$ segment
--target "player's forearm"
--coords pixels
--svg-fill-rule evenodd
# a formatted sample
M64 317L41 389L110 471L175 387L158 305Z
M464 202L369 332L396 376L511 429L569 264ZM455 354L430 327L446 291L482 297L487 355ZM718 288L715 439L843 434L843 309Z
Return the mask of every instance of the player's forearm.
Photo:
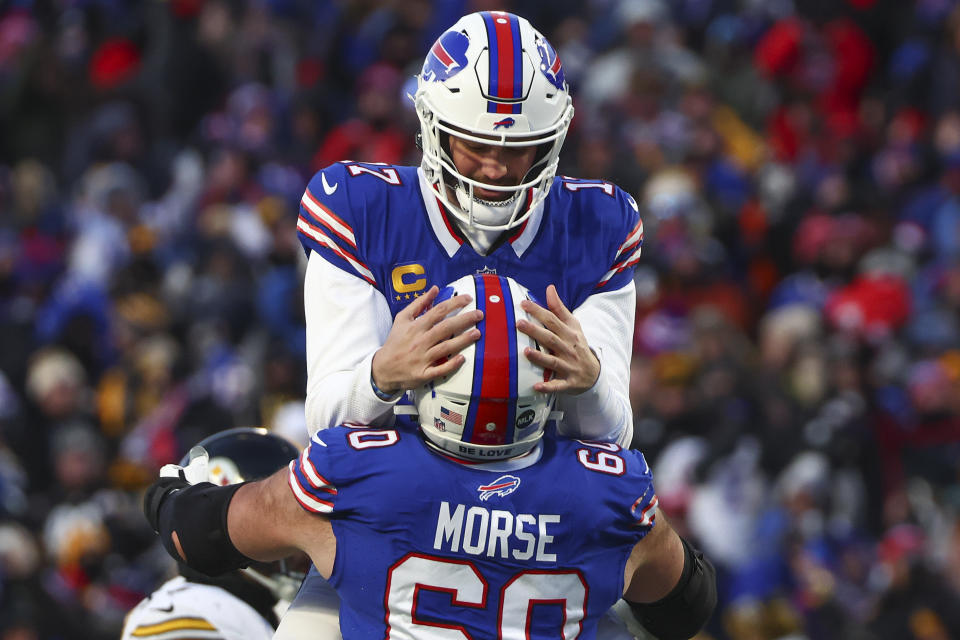
M235 495L229 506L227 517L227 527L230 539L238 551L250 558L261 561L269 561L288 557L298 551L303 551L309 556L324 578L330 577L336 552L336 542L331 525L325 515L308 512L302 508L294 497L289 485L289 469L283 468L264 480L244 485Z
M311 433L347 422L362 424L380 424L392 418L392 404L378 399L370 385L370 360L390 331L391 316L381 293L364 281L342 271L315 253L310 256L305 274L304 299L307 330L307 392L305 410L308 429Z
M585 439L614 442L626 447L631 443L633 431L633 414L629 397L629 378L636 296L634 288L632 284L618 291L594 295L574 311L591 346L601 363L600 374L594 386L585 392L574 396L559 396L557 406L566 413L560 431L563 435Z
M300 509L292 500L283 500L281 493L290 494L286 485L287 469L282 469L263 481L244 484L234 495L227 512L227 530L231 541L237 550L247 557L258 561L267 562L287 557L299 549L294 535L298 530L292 526L293 520L288 507Z
M600 377L592 389L578 396L561 396L558 400L558 408L564 412L564 417L559 430L562 435L586 440L612 442L628 447L632 439L633 428L631 411L628 398L617 395L601 369Z
M374 426L383 426L392 420L394 402L387 402L377 397L370 384L370 367L373 354L369 354L354 370L332 372L323 377L308 380L308 391L305 405L306 423L311 435L320 430L346 423L353 423Z
M299 550L309 554L318 568L328 576L336 549L336 543L328 521L322 516L308 513L299 506L287 485L288 470L284 467L265 480L222 486L206 482L191 485L179 478L162 478L147 490L144 507L148 520L157 532L171 556L203 574L215 577L250 564L253 560L266 562L286 557Z

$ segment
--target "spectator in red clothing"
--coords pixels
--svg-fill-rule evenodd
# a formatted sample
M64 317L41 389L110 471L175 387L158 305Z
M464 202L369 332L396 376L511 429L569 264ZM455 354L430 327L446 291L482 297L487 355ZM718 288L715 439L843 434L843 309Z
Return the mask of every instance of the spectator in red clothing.
M402 164L410 150L412 134L402 128L401 86L401 75L396 69L384 63L371 65L360 77L356 89L357 115L333 128L322 141L312 163L315 170L344 159L381 162L389 164Z

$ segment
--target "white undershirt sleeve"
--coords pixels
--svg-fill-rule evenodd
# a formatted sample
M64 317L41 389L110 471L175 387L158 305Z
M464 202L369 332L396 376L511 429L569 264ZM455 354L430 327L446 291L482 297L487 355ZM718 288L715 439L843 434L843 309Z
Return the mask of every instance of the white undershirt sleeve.
M600 360L601 372L593 388L579 395L559 395L556 408L565 412L559 430L565 436L589 440L614 442L628 448L633 436L633 416L629 396L629 382L636 303L635 285L632 281L627 286L615 291L594 294L573 311L581 326L589 344Z
M304 278L304 297L306 328L307 383L305 409L307 427L311 435L320 430L346 423L382 426L392 421L394 403L381 401L374 393L370 383L372 357L385 341L392 325L392 317L386 300L378 290L362 279L340 269L315 252L310 253Z

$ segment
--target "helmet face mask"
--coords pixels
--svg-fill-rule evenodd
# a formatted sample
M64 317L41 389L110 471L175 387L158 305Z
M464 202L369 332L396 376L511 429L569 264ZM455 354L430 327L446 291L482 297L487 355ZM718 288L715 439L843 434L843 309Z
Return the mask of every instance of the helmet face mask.
M415 390L414 397L422 433L432 445L459 458L488 461L508 459L528 453L540 440L553 408L554 396L534 390L534 383L549 379L551 374L533 364L523 353L526 347L544 350L534 340L516 329L516 321L522 318L537 322L519 306L523 299L532 298L527 290L511 279L488 274L478 274L461 278L445 288L434 303L455 295L470 295L474 300L459 313L478 308L484 311L481 339L460 352L467 359L455 372Z
M480 12L463 17L439 38L430 50L418 79L418 87L414 100L421 127L423 156L422 169L446 208L464 224L483 230L506 230L523 222L548 193L556 172L560 149L573 116L573 107L558 56L548 41L524 19L506 12ZM475 143L511 147L538 147L535 163L518 184L510 186L489 184L462 174L455 165L449 151L449 135ZM474 196L475 188L508 194L503 201L485 201Z

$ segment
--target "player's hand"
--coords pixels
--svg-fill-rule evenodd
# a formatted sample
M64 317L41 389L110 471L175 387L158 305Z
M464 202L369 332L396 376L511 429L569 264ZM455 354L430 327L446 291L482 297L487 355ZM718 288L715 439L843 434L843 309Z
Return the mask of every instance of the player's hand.
M476 310L466 313L457 313L473 299L469 296L460 294L431 307L433 301L439 293L439 288L434 286L399 312L383 346L375 353L372 362L373 381L379 389L387 393L394 393L417 388L429 381L453 373L466 359L458 352L479 339L480 331L475 326L483 317L482 311Z
M174 477L168 476L162 476L147 489L144 495L143 502L143 513L155 533L159 533L159 516L161 508L164 502L171 494L184 488L190 486L186 480L178 476Z
M209 481L209 453L201 446L195 446L190 449L188 456L189 462L185 468L174 464L166 464L160 470L159 474L161 478L170 477L178 477L191 485Z
M165 464L160 470L158 480L149 487L144 496L143 506L144 514L154 531L159 533L159 513L164 500L171 494L188 486L209 481L209 454L202 446L194 446L189 453L189 464L185 467L174 464Z
M519 330L532 338L550 352L545 353L529 347L525 348L525 354L530 361L543 368L552 370L554 375L550 381L536 383L534 387L538 392L549 393L558 392L574 395L589 390L597 382L601 367L598 358L590 348L579 322L562 302L554 285L547 287L547 309L529 300L522 301L521 306L527 313L540 322L542 326L521 318L517 324Z

